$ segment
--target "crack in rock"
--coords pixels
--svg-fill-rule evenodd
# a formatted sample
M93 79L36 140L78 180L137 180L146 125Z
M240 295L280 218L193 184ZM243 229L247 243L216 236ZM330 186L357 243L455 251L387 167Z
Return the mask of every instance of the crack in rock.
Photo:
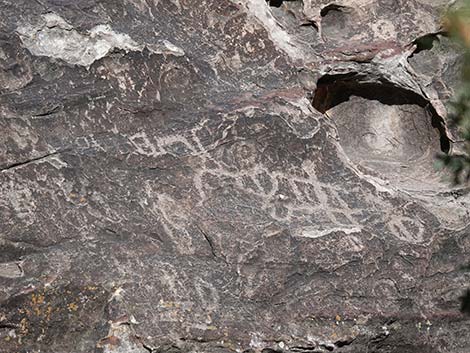
M17 169L15 168L20 167L36 162L40 162L52 156L58 155L59 154L63 152L64 151L56 151L54 152L48 153L44 155L34 158L29 159L25 161L23 161L12 163L2 167L0 167L0 172L9 171L7 170Z

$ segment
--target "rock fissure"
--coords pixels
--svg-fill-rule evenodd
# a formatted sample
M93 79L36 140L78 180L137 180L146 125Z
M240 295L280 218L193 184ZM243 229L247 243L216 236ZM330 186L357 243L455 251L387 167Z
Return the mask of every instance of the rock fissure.
M0 172L11 171L17 168L31 164L36 162L40 162L43 161L52 156L58 155L66 151L64 150L60 150L62 151L56 151L52 152L33 158L23 161L8 164L8 165L0 167Z

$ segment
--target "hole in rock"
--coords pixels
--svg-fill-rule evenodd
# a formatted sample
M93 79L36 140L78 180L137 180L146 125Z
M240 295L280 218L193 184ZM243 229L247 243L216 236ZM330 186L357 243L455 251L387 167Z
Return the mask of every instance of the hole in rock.
M440 42L440 37L446 37L448 33L444 32L439 32L435 33L430 33L417 38L412 43L416 45L416 49L414 51L411 55L412 58L414 55L427 50L432 50L435 44Z
M312 103L317 110L327 114L335 122L343 149L353 163L368 170L378 173L391 180L412 188L430 186L441 179L433 167L436 153L441 152L448 153L451 147L443 121L426 99L415 93L388 83L363 83L359 75L351 74L343 75L325 75L318 82L316 91Z
M277 8L281 7L281 5L285 2L294 2L299 0L266 0L266 1L269 5L269 6L273 7L277 7Z
M335 345L339 348L347 346L351 344L354 340L355 339L346 339L344 340L340 340L335 342Z
M343 6L332 4L331 4L327 6L323 8L322 8L320 13L321 17L325 17L327 15L332 11L338 12L342 12L341 10L345 7Z
M269 6L276 7L280 7L282 5L283 1L284 0L267 0L267 1L269 4Z
M430 50L434 47L434 42L439 40L437 36L435 35L429 34L418 38L413 42L417 46L415 52L414 50L414 54L418 53L425 50Z

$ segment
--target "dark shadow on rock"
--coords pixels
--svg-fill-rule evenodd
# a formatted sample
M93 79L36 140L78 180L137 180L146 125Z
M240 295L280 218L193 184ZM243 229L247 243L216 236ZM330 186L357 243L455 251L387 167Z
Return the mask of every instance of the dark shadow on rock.
M391 106L410 105L418 106L425 110L431 120L431 124L433 128L439 130L440 148L442 152L449 153L451 146L451 141L447 135L445 126L442 117L439 116L434 108L428 100L414 92L397 86L385 81L382 83L372 83L364 82L367 78L355 73L347 73L349 74L331 75L324 75L317 83L317 89L314 96L312 104L318 110L323 113L334 107L350 100L352 96L360 97L372 101L377 101L382 104Z

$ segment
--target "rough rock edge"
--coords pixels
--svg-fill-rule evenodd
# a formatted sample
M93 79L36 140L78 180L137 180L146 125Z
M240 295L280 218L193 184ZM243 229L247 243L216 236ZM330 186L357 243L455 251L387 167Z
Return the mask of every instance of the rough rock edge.
M119 49L127 51L141 51L146 48L153 53L158 54L167 54L177 56L185 56L184 51L167 40L163 40L159 43L155 44L140 44L133 40L129 35L115 32L109 25L97 25L84 34L82 34L77 31L61 17L53 13L49 13L42 16L42 20L40 24L35 26L28 25L20 26L16 30L23 44L33 55L40 56L45 56L60 59L72 65L80 65L88 68L96 61L106 56L115 49Z

